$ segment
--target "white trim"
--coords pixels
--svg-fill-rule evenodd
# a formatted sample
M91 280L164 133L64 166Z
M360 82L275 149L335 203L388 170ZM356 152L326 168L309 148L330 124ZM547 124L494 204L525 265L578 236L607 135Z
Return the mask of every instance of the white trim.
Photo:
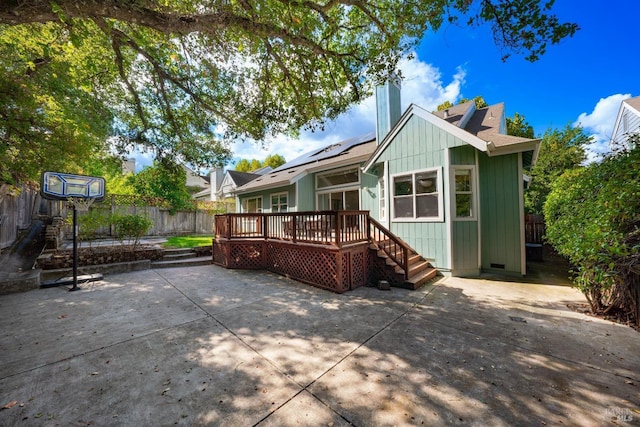
M352 186L348 187L328 187L320 191L316 191L315 196L315 202L316 210L332 210L331 207L320 209L318 208L319 204L319 196L321 195L335 193L342 193L342 197L343 207L345 203L344 196L344 192L357 191L358 193L358 203L359 205L357 210L359 210L362 205L362 189L358 186Z
M246 197L241 199L240 208L240 212L243 213L251 213L249 212L245 212L244 207L244 205L243 207L245 201L253 200L255 199L256 200L260 199L260 210L254 213L263 213L264 211L264 199L263 195L259 195L259 196Z
M376 162L381 153L385 151L388 146L407 121L413 116L419 117L467 143L477 149L484 152L488 152L487 143L478 137L460 128L412 103L397 123L378 146L371 157L366 162L363 168L365 172L371 168Z
M324 191L328 189L332 189L345 187L356 186L360 186L362 180L361 177L361 170L358 164L350 166L346 166L339 168L326 170L319 172L315 174L315 188L316 192L320 191ZM336 174L344 171L348 171L352 169L355 170L357 174L357 181L350 182L331 186L322 187L322 190L318 186L319 177L323 176Z
M542 139L536 139L521 143L513 145L509 145L504 147L496 147L490 140L487 144L488 149L487 153L490 157L494 156L511 154L520 153L527 151L534 151L534 158L537 158L537 153L539 150L539 146ZM535 163L533 159L531 163Z
M478 187L476 179L477 174L475 165L452 165L450 168L450 180L451 212L451 220L459 222L463 222L478 221L478 203L476 195L477 189ZM470 170L471 188L471 217L457 217L455 206L457 192L455 186L455 170Z
M522 153L518 153L518 198L520 226L520 236L521 258L521 273L523 276L526 275L526 257L525 234L525 226L524 203L524 194L522 158Z
M292 185L294 185L295 197L295 207L292 211L297 212L299 209L299 192L298 183L297 181Z
M389 194L389 198L393 198L394 200L391 204L392 209L389 213L390 217L389 221L396 222L444 222L444 197L445 197L443 181L443 174L442 167L431 167L433 168L428 168L402 172L390 175L390 181L393 181L396 177L410 175L412 176L412 187L415 175L421 173L436 172L438 201L438 217L416 217L415 214L416 207L415 200L416 196L415 187L411 196L413 199L413 217L396 217L395 214L395 194ZM394 188L393 182L389 182L389 187Z
M481 195L480 177L479 158L477 150L474 154L475 156L476 175L477 189L477 198L478 202L477 217L477 226L478 244L478 248L477 252L478 256L478 271L482 271L482 246L481 207L480 205Z
M378 200L378 219L381 223L385 222L385 224L388 220L389 213L386 206L388 198L388 194L386 190L387 183L386 182L384 168L382 175L378 178L377 182ZM382 194L385 194L383 199ZM385 166L383 163L383 169ZM384 215L382 214L384 211Z
M451 271L453 271L454 267L453 234L453 224L451 220L452 217L451 212L451 201L450 192L445 191L444 197L447 199L444 202L446 212L444 213L447 220L447 231L448 237L446 240L446 248L448 255L448 261L446 267ZM448 169L450 169L450 149L444 149L444 162ZM450 188L450 183L446 184L445 188ZM450 174L444 174L449 176Z
M277 197L284 195L286 196L286 202L287 210L283 212L289 212L289 205L290 207L289 198L289 192L287 191L280 191L282 192L272 193L269 194L270 210L271 213L274 213L273 208L273 197L275 196L279 196ZM279 202L278 202L279 210L281 205ZM278 210L278 212L282 212L284 211Z

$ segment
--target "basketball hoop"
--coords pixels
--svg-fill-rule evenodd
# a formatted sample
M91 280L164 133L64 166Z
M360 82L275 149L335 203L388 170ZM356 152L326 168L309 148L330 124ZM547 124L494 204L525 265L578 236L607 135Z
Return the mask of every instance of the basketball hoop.
M41 194L43 198L50 200L55 200L66 201L69 205L73 207L73 286L69 291L75 291L80 289L77 285L78 253L78 231L77 212L87 212L92 204L97 200L102 201L105 195L105 178L46 171L42 173L41 182Z
M91 206L95 202L96 198L73 197L68 197L67 201L73 208L79 212L88 212Z

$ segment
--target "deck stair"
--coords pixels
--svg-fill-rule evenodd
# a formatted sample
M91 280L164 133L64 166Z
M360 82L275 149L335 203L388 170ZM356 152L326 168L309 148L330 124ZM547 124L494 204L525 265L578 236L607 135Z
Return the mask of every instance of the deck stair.
M436 277L438 272L429 261L415 251L410 246L374 220L371 219L373 230L369 249L375 252L375 256L384 261L390 283L393 286L411 289L417 289L429 281Z

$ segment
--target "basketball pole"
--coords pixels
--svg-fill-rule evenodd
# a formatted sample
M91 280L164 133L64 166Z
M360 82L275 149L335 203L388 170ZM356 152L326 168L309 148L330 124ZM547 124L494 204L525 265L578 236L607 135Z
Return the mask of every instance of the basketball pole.
M75 204L73 204L73 285L70 291L76 291L81 289L78 286L78 249L77 245L78 235L77 210Z

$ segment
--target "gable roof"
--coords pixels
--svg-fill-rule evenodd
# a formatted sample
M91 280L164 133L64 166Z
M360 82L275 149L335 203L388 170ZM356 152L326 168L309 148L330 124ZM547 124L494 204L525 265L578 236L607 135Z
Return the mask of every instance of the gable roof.
M611 138L609 142L610 149L614 149L615 144L627 145L628 141L628 135L626 135L629 130L624 127L630 124L627 117L627 123L623 124L623 117L626 111L640 118L640 96L636 96L635 98L628 98L622 101L618 110L618 115L616 116L616 120L611 131Z
M640 96L632 98L629 98L623 101L626 104L633 109L635 109L638 114L640 114Z
M475 101L467 101L467 102L453 106L444 110L438 111L433 112L433 114L439 117L456 126L463 128L466 124L475 111Z
M292 184L308 174L317 171L363 162L369 157L376 147L375 132L371 132L317 149L310 151L295 159L282 165L271 172L253 180L236 190L243 193L284 186Z
M414 104L410 105L398 122L381 142L371 157L364 166L365 171L369 170L376 162L378 158L391 142L398 132L411 117L417 116L455 136L482 152L490 156L502 155L521 152L532 152L527 162L534 162L538 152L540 139L531 139L512 136L504 134L504 104L500 103L476 110L473 100L442 111L432 113Z

